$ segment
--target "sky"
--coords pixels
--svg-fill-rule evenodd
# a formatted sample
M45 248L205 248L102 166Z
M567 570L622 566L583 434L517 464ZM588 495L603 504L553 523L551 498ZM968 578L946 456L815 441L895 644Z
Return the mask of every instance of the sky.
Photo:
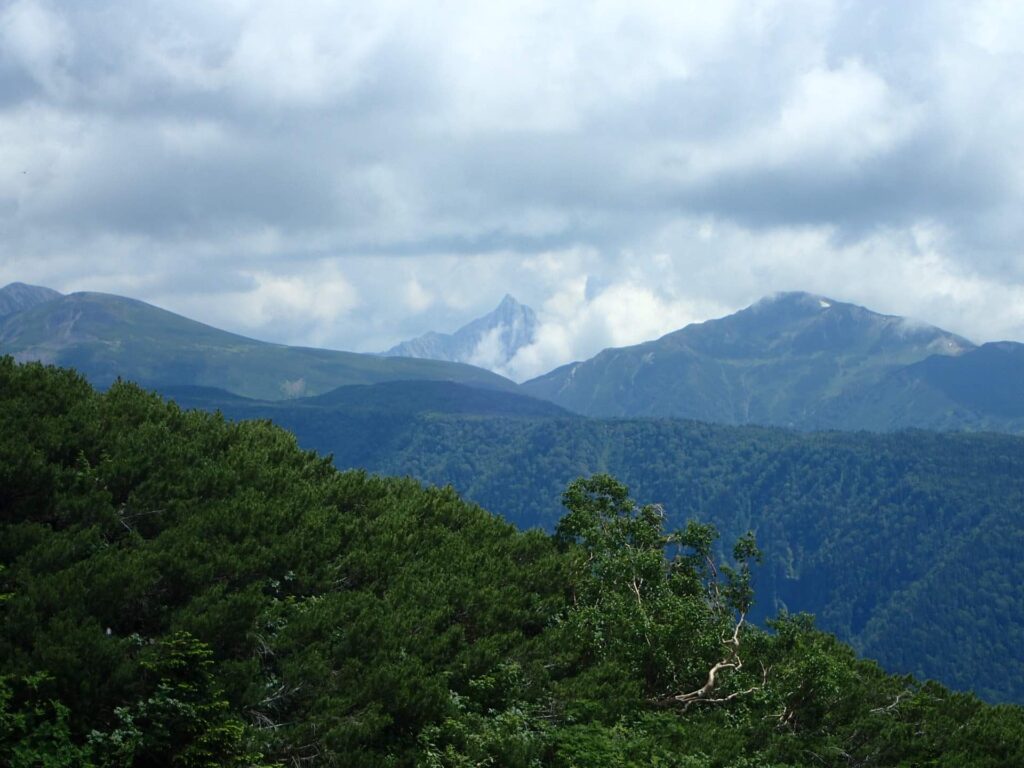
M537 340L503 371L518 379L738 309L776 291L803 290L940 325L975 341L1024 337L1024 2L679 2L372 2L0 0L0 285L14 281L131 296L228 330L277 342L373 352L429 330L450 331L493 308L507 292L534 308L542 320Z

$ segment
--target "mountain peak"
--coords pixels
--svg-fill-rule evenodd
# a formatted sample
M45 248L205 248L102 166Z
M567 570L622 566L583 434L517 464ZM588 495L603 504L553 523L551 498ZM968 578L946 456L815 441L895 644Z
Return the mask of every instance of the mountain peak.
M0 318L15 314L45 302L59 298L63 295L50 288L32 285L20 282L13 282L0 289Z
M432 331L394 346L382 354L386 356L398 356L464 362L497 371L501 370L515 355L519 349L534 342L537 323L536 315L531 308L518 302L511 294L506 293L496 308L489 313L468 323L450 334L439 333Z
M526 391L590 416L672 416L730 423L755 423L810 427L842 425L822 415L845 397L879 383L891 373L935 355L956 356L974 348L972 342L933 326L877 312L821 295L796 291L771 295L731 315L694 324L642 345L603 351L590 360L554 371L524 384Z
M770 312L786 317L819 315L826 310L838 309L850 313L859 313L865 316L886 317L861 306L837 300L820 294L801 291L786 291L768 295L736 314L741 316L745 313L762 314Z
M43 295L48 295L54 297L58 297L62 295L58 292L47 287L34 285L18 281L14 281L0 288L0 295L30 294Z
M795 291L770 295L731 315L677 331L669 335L712 341L719 346L722 334L727 334L732 341L747 347L751 344L774 344L797 338L805 342L817 337L826 349L832 349L878 341L883 337L889 341L901 342L912 337L919 341L945 339L951 342L945 349L974 347L969 341L929 324L898 316L879 313L862 306L813 293Z
M819 308L828 308L833 305L842 303L821 295L803 291L782 291L764 297L752 306L776 304L782 304L795 305Z
M20 361L38 360L50 364L72 366L102 388L119 376L155 388L182 385L213 387L247 397L270 400L321 393L345 384L363 384L399 380L444 380L499 389L515 390L513 383L492 373L468 366L426 360L386 360L375 355L274 344L251 339L197 322L138 300L104 293L76 292L0 318L0 355L10 355Z

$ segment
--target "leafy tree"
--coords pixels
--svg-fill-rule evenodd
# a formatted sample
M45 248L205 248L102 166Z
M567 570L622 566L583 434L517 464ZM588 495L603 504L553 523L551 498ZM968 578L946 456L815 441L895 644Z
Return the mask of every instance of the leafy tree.
M638 506L628 495L628 489L609 475L598 475L571 483L562 498L568 511L557 526L556 535L563 545L574 544L570 627L595 657L613 659L643 678L648 694L663 701L689 705L696 702L723 702L756 688L744 673L740 649L746 614L752 602L750 562L760 557L751 534L743 536L733 550L738 566L716 565L711 548L718 534L712 526L691 521L683 530L665 534L665 512L657 505ZM675 559L668 561L664 553L675 549ZM746 682L745 690L736 686Z
M19 680L0 678L0 763L11 768L90 768L93 764L91 747L75 743L69 721L71 714L69 709L45 691L52 679L44 674L35 674Z
M152 678L153 686L148 696L116 711L118 726L110 733L93 732L90 741L97 749L104 764L121 765L172 766L176 768L210 768L223 767L254 768L263 765L261 754L249 745L250 738L246 724L231 715L229 702L224 698L214 678L212 653L208 647L186 632L177 632L161 642L152 658L143 661L142 667Z

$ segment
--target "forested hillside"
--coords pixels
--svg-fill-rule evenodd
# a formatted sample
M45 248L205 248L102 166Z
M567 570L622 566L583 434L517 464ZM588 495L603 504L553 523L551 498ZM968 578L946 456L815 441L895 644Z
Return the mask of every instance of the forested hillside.
M527 400L500 393L487 398L460 397L454 384L415 396L404 384L341 390L336 408L329 397L281 404L210 398L199 392L182 401L194 406L214 407L235 418L269 418L298 434L300 445L333 455L339 468L357 467L437 484L452 484L459 493L520 526L553 528L561 512L559 493L576 476L606 471L622 479L643 499L660 503L675 525L693 517L716 524L730 540L753 528L766 555L758 574L761 600L756 620L783 608L816 613L820 624L894 671L912 672L999 701L1024 701L1024 618L1016 608L1024 603L1024 562L1017 555L1024 546L1024 438L988 434L944 434L916 431L881 435L865 433L802 433L770 428L717 426L679 420L598 420L543 414Z
M371 463L346 452L339 441L338 466L359 466L439 484L451 483L461 494L522 525L554 524L558 489L579 474L610 471L641 497L662 504L675 524L692 517L716 524L729 539L753 528L767 557L759 573L763 613L783 608L813 612L827 628L888 668L933 678L994 700L1024 702L1024 618L1019 611L1024 595L1024 440L995 435L948 435L920 432L879 435L832 433L804 435L769 429L719 427L676 421L536 421L432 416L418 418L408 431L395 432L388 449L375 445Z
M606 475L572 483L562 498L566 508L555 535L519 531L446 489L334 470L329 460L298 449L292 435L266 423L229 424L217 415L184 411L126 383L98 395L75 373L14 362L0 359L0 654L0 763L10 765L648 766L888 765L1001 766L1024 763L1024 711L885 673L798 616L778 618L769 634L745 621L759 585L750 570L760 556L750 535L726 536L730 558L716 558L715 530L707 525L670 526L659 507L634 505L621 485Z

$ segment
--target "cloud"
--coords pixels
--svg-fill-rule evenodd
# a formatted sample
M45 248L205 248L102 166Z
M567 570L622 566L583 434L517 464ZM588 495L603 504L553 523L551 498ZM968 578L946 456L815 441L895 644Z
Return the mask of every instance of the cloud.
M435 297L432 293L425 289L421 283L416 279L412 278L405 283L402 292L402 296L406 306L410 311L418 313L422 312L431 306L435 301Z
M75 41L71 29L60 16L45 5L27 0L19 0L6 6L0 13L0 63L4 69L19 70L46 94L58 97L65 94L70 84L67 65L74 52Z
M506 367L508 362L501 336L502 327L495 327L484 333L466 362L478 366L507 373Z
M683 148L684 155L678 160L684 171L683 182L704 183L720 178L770 172L791 172L811 165L821 177L857 176L868 164L897 150L916 130L919 116L913 105L900 103L884 80L857 60L843 62L836 68L813 68L796 77L774 116L766 124L753 124L743 133L728 138L719 144L705 143Z
M0 13L0 280L30 280L58 288L120 291L259 338L376 352L431 328L448 332L490 309L507 291L540 311L543 333L506 369L517 377L739 308L774 290L806 289L939 323L980 340L1024 336L1020 297L1024 276L1024 105L1013 90L1024 62L1024 13L1013 3L776 1L761 3L602 2L584 5L541 2L350 3L235 0L231 3L15 0Z
M332 329L341 324L361 305L361 296L335 261L325 261L306 271L283 274L266 271L243 273L243 288L218 291L216 308L210 308L208 296L192 296L178 302L186 305L187 314L194 317L204 315L219 327L232 326L260 334L259 329L273 328L273 340L300 345L324 346L329 344Z
M669 331L706 318L707 305L699 300L666 297L649 288L627 282L609 286L596 295L587 297L586 280L579 279L572 282L546 302L541 313L542 320L534 343L522 349L500 369L511 378L520 381L539 375L561 364L590 356L606 346L627 346L658 337Z

